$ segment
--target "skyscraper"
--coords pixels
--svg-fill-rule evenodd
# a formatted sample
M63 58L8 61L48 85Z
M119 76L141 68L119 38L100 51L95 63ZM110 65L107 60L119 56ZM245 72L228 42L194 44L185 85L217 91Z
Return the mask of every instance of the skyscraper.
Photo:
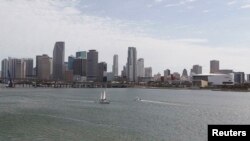
M127 77L128 81L132 82L136 82L137 80L137 52L135 47L129 47L128 50L127 65Z
M152 67L146 67L145 70L145 77L152 77Z
M72 55L68 57L68 70L73 70L73 64L75 57Z
M1 74L2 72L1 77L4 78L8 78L9 62L8 59L3 59L1 63L1 71L2 69Z
M105 62L102 62L98 63L98 81L101 82L106 82L107 80L107 63Z
M90 81L95 81L97 80L98 72L98 52L95 50L89 50L89 52L87 54L87 80Z
M171 80L171 71L169 69L165 69L167 70L164 70L164 81Z
M53 54L53 78L56 80L63 80L64 78L64 72L65 72L64 68L64 64L65 50L65 43L63 42L56 42L54 47Z
M45 55L42 55L36 56L36 75L38 79L43 80L49 80L51 75L51 63L50 58L49 56L44 54Z
M87 52L85 51L78 51L80 52L76 52L76 58L85 59L87 59Z
M193 65L193 67L191 71L193 72L191 73L198 74L202 74L202 66L198 65Z
M219 65L219 61L217 60L211 60L210 63L210 73L219 73L220 72Z
M234 80L235 84L243 84L245 81L245 73L243 72L234 72Z
M33 77L33 59L31 58L25 58L24 61L26 66L25 70L26 68L26 74L25 72L26 76L24 77Z
M113 57L113 62L112 71L114 75L114 77L117 77L118 75L118 56L116 53Z
M188 74L186 69L184 69L181 77L188 77Z
M137 77L145 77L144 63L144 59L143 58L139 58L137 61Z
M74 58L73 65L73 74L76 75L82 76L86 76L87 66L87 60L86 59L76 58L75 60Z

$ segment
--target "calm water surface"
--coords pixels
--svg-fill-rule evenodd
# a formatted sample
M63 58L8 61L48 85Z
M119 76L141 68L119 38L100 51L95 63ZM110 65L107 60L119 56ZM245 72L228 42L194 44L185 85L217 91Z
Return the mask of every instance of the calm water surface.
M107 89L107 94L112 102L108 105L102 105L97 102L102 89L0 89L0 141L101 141L110 141L114 140L123 141L196 141L203 141L207 140L207 124L250 124L250 93L242 92L228 92L208 91L186 90L170 90L148 89ZM134 101L135 97L140 97L143 101Z

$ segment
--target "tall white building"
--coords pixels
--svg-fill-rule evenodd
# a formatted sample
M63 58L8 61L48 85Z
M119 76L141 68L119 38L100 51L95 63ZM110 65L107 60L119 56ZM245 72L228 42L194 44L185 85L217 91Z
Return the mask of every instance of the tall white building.
M127 65L127 77L128 81L132 82L136 82L137 80L137 52L135 47L129 47L128 50Z
M114 77L117 77L119 75L118 72L119 71L118 68L118 56L116 53L113 57L113 63L112 70Z
M211 60L210 63L210 73L219 73L220 69L219 68L219 61L217 60Z
M145 77L144 63L144 59L143 58L139 58L137 61L137 77Z
M145 70L145 77L152 77L152 67L146 67Z

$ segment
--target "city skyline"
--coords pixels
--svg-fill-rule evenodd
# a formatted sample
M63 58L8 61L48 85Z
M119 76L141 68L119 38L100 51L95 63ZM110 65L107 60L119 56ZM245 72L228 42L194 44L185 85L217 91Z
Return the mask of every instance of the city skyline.
M184 0L173 1L159 0L147 0L123 2L124 7L117 1L108 1L102 8L103 2L74 0L75 1L61 1L57 0L53 1L41 1L15 0L11 1L3 0L0 4L0 17L5 20L0 23L2 30L0 34L0 46L5 49L1 51L0 58L1 60L8 57L27 58L32 56L34 60L36 55L45 53L52 57L51 46L56 41L65 41L66 45L65 56L74 55L76 51L95 49L102 53L100 55L100 60L105 60L107 64L112 64L114 54L119 54L119 71L126 62L126 54L124 54L129 46L135 46L138 51L138 58L144 58L145 62L145 66L152 66L154 75L159 72L163 75L163 71L167 68L178 72L182 72L183 68L190 69L193 64L201 64L204 72L209 72L209 60L215 59L223 62L220 67L223 68L230 68L236 71L243 71L250 74L250 68L245 61L250 59L248 54L250 51L248 38L249 36L248 29L250 21L248 17L249 10L248 6L250 3L244 0L234 1L228 1L224 0L220 1ZM108 71L112 71L112 66L108 65ZM120 15L115 11L121 10ZM147 12L147 16L142 16ZM118 8L110 8L114 6Z

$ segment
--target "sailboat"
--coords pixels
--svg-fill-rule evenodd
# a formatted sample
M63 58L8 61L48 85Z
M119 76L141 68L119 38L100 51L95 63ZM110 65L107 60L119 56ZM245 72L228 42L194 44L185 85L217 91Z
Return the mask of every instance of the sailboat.
M106 96L106 92L105 89L102 93L101 91L101 94L99 102L101 104L110 104L110 102L111 101L107 100Z

